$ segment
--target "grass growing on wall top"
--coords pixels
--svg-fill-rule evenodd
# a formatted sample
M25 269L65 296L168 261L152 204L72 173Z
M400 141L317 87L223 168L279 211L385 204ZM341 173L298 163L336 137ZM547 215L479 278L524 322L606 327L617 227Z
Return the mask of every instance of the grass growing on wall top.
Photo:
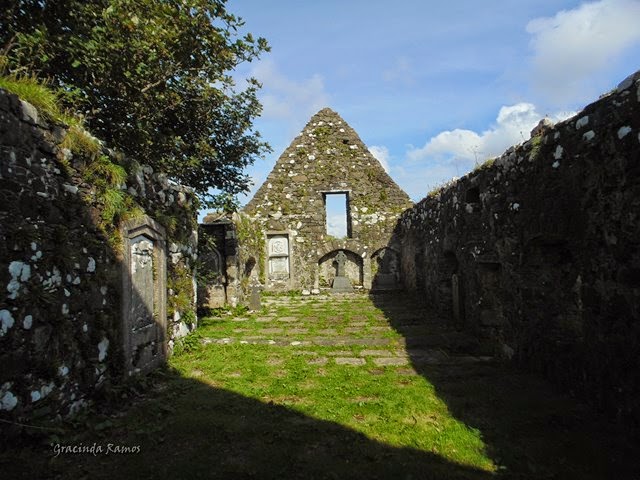
M31 104L38 110L39 114L47 120L68 126L68 132L59 147L68 149L75 154L87 154L91 156L97 156L101 148L100 142L83 128L83 122L80 117L66 110L61 107L62 94L58 91L53 89L34 75L10 73L6 71L6 56L0 56L0 88L16 95L22 100Z

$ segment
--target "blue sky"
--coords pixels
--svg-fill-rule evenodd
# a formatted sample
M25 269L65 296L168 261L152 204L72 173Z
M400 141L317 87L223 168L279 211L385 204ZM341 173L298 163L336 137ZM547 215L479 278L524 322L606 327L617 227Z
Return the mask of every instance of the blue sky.
M561 0L477 1L460 0L440 1L318 0L314 1L262 0L228 0L228 10L246 20L245 31L267 39L273 50L255 62L242 65L235 75L240 86L246 76L254 76L264 85L259 96L265 108L255 125L275 151L247 170L256 183L244 204L263 181L282 152L315 112L326 106L335 110L351 125L400 186L417 202L434 186L468 172L476 162L502 153L506 148L529 138L529 131L545 114L554 120L565 118L593 101L640 67L640 0L602 0L591 2Z

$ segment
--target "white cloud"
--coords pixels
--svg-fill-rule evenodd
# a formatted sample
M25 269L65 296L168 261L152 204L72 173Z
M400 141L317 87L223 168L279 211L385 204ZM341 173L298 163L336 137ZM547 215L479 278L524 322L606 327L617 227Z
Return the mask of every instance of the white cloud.
M390 168L389 165L389 160L390 156L388 148L383 146L372 146L368 148L368 149L371 154L379 161L385 171L385 172L389 173Z
M347 228L346 217L344 214L335 214L327 216L327 233L332 236L338 238L342 238L346 237L347 232Z
M532 66L532 75L535 86L555 100L582 100L581 96L589 77L605 69L629 47L640 42L640 0L601 0L590 3L584 3L575 9L559 11L555 16L538 18L529 22L526 29L532 36L530 44L533 51Z
M514 105L501 107L494 126L480 133L470 130L458 129L442 132L428 140L423 147L411 149L406 153L405 169L393 169L404 178L404 182L411 197L415 199L425 195L433 187L465 174L473 168L476 163L482 163L487 159L501 154L512 145L518 144L530 137L530 132L537 124L543 116L537 112L536 107L530 103L519 103ZM565 112L554 114L549 118L553 121L557 121L570 117L572 113Z
M407 158L412 161L431 160L445 160L482 161L489 157L497 156L509 147L528 139L530 132L544 116L537 112L536 107L530 103L519 103L514 105L501 107L494 125L483 133L478 133L470 130L458 129L442 132L429 140L422 148L412 149L407 153ZM551 120L556 121L569 117L570 113L561 113L552 116Z
M262 118L279 119L290 120L299 126L309 119L309 117L329 104L329 96L325 90L323 78L317 74L301 81L294 81L281 73L274 62L270 60L260 61L250 74L261 82L263 86L258 96L263 106Z

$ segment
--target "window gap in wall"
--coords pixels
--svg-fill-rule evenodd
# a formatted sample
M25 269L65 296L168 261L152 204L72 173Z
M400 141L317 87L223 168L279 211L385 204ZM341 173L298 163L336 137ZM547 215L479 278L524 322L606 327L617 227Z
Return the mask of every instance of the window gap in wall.
M336 238L346 238L351 236L348 199L348 194L344 192L340 193L325 193L325 207L326 229L327 234Z

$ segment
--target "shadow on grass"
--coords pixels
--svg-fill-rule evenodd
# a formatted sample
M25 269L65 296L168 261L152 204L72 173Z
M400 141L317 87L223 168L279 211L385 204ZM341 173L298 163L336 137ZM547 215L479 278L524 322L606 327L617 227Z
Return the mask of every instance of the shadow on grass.
M434 454L407 448L396 448L378 442L338 424L313 418L281 406L263 403L169 372L163 375L142 401L133 402L125 415L104 421L93 414L90 425L80 425L58 438L59 445L82 445L85 449L101 447L102 452L76 454L64 453L54 458L54 447L45 444L51 439L39 438L40 444L0 454L0 468L4 478L21 478L100 479L123 478L160 479L164 478L269 479L491 479L491 474L451 463ZM140 453L116 453L112 450L138 446Z
M443 400L454 417L481 432L490 458L501 467L499 471L504 478L533 479L640 479L639 442L619 427L600 417L588 407L565 395L559 393L540 377L517 371L509 365L495 361L482 361L480 357L465 355L464 349L474 348L473 342L447 325L445 321L434 316L419 298L405 293L390 292L369 295L375 306L383 312L393 328L402 334L407 345L410 361L415 370L435 387L437 396Z

